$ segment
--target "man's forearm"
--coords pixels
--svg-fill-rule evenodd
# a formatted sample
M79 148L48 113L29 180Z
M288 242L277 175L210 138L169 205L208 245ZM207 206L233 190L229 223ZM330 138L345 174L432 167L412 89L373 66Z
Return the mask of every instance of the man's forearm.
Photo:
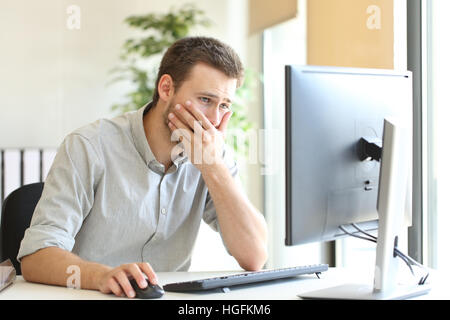
M242 267L247 270L257 270L261 268L267 259L267 227L263 216L250 202L245 195L241 191L228 169L224 164L215 164L202 170L202 175L208 187L209 192L214 202L222 234L228 249Z
M110 270L110 267L100 264L86 261L72 253L57 247L49 247L40 250L30 255L23 257L21 263L21 268L24 279L31 282L35 282L63 286L67 286L67 280L72 274L73 270L80 270L80 285L82 289L91 289L98 290L98 281L101 275ZM68 269L71 265L78 268L75 269Z

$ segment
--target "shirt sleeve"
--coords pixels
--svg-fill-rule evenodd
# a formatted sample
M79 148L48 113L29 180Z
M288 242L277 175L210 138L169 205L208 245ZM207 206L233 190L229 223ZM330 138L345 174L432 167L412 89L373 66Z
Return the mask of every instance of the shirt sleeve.
M88 139L78 134L69 134L59 148L45 182L42 195L36 207L29 227L25 232L17 257L18 261L25 256L47 247L55 246L71 252L75 242L75 237L93 206L95 185L101 176L102 168L99 156Z

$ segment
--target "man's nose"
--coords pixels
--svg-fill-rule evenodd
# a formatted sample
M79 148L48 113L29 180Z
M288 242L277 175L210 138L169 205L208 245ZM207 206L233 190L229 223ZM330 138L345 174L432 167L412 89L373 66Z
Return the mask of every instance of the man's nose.
M215 106L215 107L208 108L205 115L214 127L217 127L220 123L220 111L219 106Z

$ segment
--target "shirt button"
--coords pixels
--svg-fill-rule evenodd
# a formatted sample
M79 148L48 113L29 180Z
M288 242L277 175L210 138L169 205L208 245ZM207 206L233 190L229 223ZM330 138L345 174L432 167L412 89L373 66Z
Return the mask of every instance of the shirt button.
M165 208L162 208L161 211L162 214L166 214L166 212L167 212Z

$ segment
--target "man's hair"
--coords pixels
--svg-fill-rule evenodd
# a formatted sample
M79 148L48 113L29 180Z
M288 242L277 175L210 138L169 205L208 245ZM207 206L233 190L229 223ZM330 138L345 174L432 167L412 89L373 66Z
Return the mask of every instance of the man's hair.
M216 39L207 37L187 37L176 41L168 48L163 57L160 65L158 74L155 85L155 89L153 97L152 105L156 105L159 99L158 86L160 80L163 75L167 74L171 76L174 82L175 91L180 87L183 82L187 79L192 68L198 63L204 63L222 72L227 76L233 79L238 79L237 87L241 86L244 75L244 69L241 60L235 51L229 46Z

